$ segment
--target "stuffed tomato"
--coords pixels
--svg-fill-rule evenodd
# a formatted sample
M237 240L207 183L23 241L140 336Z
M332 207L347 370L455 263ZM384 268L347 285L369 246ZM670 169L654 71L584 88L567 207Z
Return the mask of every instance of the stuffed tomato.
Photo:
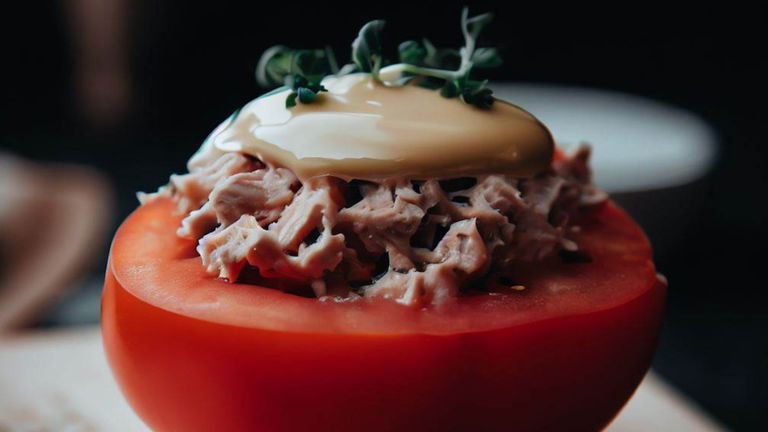
M583 227L577 238L592 262L548 262L522 267L516 273L526 290L495 295L468 296L441 310L412 309L378 299L363 302L321 301L252 285L229 284L205 273L191 243L174 235L179 222L170 201L158 200L140 207L121 227L112 246L102 309L104 343L111 367L128 401L149 426L158 431L360 431L425 430L432 431L505 430L526 431L594 431L603 428L628 400L649 366L661 320L666 288L657 280L647 240L635 224L611 202L580 216Z
M104 346L115 377L135 412L155 431L441 431L596 431L605 427L628 400L649 366L660 326L666 287L656 272L647 239L633 221L592 181L589 146L560 152L546 126L521 107L495 98L478 73L501 62L494 48L477 48L476 37L491 15L469 16L465 9L461 22L464 45L460 50L439 49L428 42L405 41L398 48L400 63L384 65L381 20L366 23L352 44L352 64L339 68L331 50L296 50L278 45L266 51L255 73L261 84L278 88L244 105L211 133L187 164L188 173L174 175L154 194L140 194L141 205L117 231L109 257L102 312Z

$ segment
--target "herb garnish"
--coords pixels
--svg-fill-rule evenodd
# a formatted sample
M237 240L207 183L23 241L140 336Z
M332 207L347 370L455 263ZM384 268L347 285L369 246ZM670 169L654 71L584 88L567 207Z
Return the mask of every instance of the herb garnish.
M379 80L379 73L383 63L383 56L382 35L385 21L381 20L376 20L366 23L361 29L357 37L352 44L352 59L359 71L363 72L370 73L375 80Z
M306 104L313 102L318 93L326 90L321 83L322 79L327 75L336 60L328 55L329 51L317 50L294 50L287 47L278 45L270 48L262 55L256 70L257 83L265 87L272 87L281 84L292 90L286 100L286 107L290 108L296 105L297 101Z
M386 67L387 73L399 73L401 77L395 84L404 85L412 81L423 87L440 90L440 95L447 98L459 97L462 102L487 110L494 102L491 89L487 87L487 80L472 79L474 69L497 67L502 63L496 48L476 48L479 33L491 20L494 15L487 13L470 17L467 8L463 8L460 25L464 36L464 46L458 50L436 48L427 38L420 42L409 40L398 45L398 55L400 62ZM384 20L374 20L365 24L352 44L352 63L339 69L332 51L328 47L324 50L296 50L283 46L275 46L266 51L259 62L256 72L257 79L260 85L270 87L282 84L292 90L286 101L286 107L293 107L298 102L306 104L314 101L318 93L326 90L321 83L323 77L332 74L340 75L356 71L370 74L374 80L381 81L380 74L385 64L382 40Z

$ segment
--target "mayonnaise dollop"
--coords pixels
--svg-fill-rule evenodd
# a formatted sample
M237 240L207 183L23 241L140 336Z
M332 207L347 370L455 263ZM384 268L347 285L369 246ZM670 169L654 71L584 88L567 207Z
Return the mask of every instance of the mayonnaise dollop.
M380 180L396 177L404 177L421 179L458 177L491 173L508 174L522 178L544 171L550 167L555 144L548 129L532 115L519 107L499 100L486 111L462 103L457 99L443 98L435 91L413 85L391 86L371 79L370 74L351 74L340 77L328 77L322 82L329 91L320 93L314 102L287 109L284 102L291 90L276 91L251 101L211 136L212 144L221 151L249 154L271 164L288 168L303 180L326 175L348 179Z

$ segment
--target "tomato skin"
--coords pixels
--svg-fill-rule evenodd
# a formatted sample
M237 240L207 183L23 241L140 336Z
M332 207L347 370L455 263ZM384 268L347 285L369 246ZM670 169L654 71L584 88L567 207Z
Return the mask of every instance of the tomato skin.
M277 331L223 324L179 315L143 301L121 286L110 268L107 273L102 306L103 339L110 365L128 401L148 425L158 431L594 431L604 428L631 395L649 366L661 320L666 289L661 283L650 284L642 294L612 308L483 331L441 335L419 334L330 334Z

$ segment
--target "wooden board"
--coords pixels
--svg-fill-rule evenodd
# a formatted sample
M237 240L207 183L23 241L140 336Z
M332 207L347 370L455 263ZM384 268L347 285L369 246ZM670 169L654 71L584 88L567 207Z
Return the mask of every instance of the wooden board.
M0 431L79 431L144 432L149 431L135 415L124 400L110 374L103 352L98 327L18 334L0 339ZM716 432L725 430L654 374L650 372L632 399L607 431L612 432Z

